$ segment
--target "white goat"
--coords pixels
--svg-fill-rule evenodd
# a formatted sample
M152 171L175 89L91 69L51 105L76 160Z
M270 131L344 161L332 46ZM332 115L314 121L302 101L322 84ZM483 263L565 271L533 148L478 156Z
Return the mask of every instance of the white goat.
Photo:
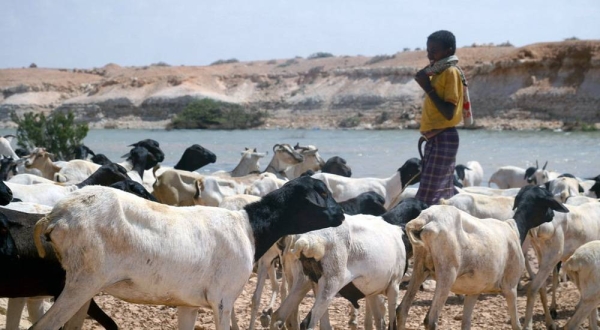
M216 177L208 176L195 180L196 192L194 196L194 201L195 205L200 205L217 207L222 202L224 197L242 194L246 191L244 186L238 184L234 181Z
M573 178L567 177L561 177L545 183L546 187L555 197L559 202L565 203L569 197L574 196L579 196L583 189L580 185L578 180Z
M263 196L279 188L285 184L289 180L279 179L274 173L264 172L266 173L261 173L255 181L247 187L245 193L257 196Z
M315 172L319 171L325 162L321 157L318 152L318 148L312 145L309 145L305 147L301 147L297 145L293 148L299 152L305 158L301 163L293 165L284 170L285 176L290 180L298 177L302 174L310 170Z
M504 166L495 171L489 179L488 186L491 186L491 183L495 183L500 189L516 188L520 188L524 186L528 185L527 180L526 174L526 170L522 168L514 166Z
M586 243L600 238L600 203L586 203L578 206L566 205L570 212L566 214L556 214L554 220L530 231L531 243L536 251L539 264L539 269L537 274L530 284L527 293L527 304L525 318L525 326L530 328L532 324L534 301L539 290L541 294L542 303L545 314L545 321L548 328L555 326L551 316L556 313L556 293L558 285L558 275L555 267L559 261L565 262L574 252L577 248ZM554 272L553 282L552 307L548 310L546 291L541 289L551 272Z
M287 179L285 174L285 170L289 167L300 163L304 161L304 157L299 152L295 150L288 144L276 144L273 148L273 157L270 162L266 167L265 172L274 173L278 178L283 179Z
M92 162L87 160L75 159L66 162L54 176L54 181L58 182L75 184L80 182L84 180L97 170L101 165Z
M594 330L598 330L597 319L597 308L600 303L600 241L596 240L587 243L578 248L573 254L563 265L568 275L576 285L580 293L580 299L577 305L575 312L563 327L567 330L577 330L582 323L585 317L588 316L589 328Z
M2 137L0 137L0 155L13 158L13 160L17 160L21 158L14 152L14 151L11 145L12 139L16 137L13 135L6 135Z
M190 206L195 205L194 201L194 197L196 193L196 187L195 180L203 177L202 175L196 172L185 171L183 170L168 169L156 177L156 181L153 185L153 194L160 203L176 206Z
M469 193L475 194L479 194L491 196L511 196L513 197L517 195L521 188L493 189L495 188L480 186L474 187L466 187L459 189L459 191Z
M217 330L228 330L234 302L248 280L255 262L282 236L340 225L344 217L340 206L336 204L322 182L305 177L293 181L255 203L250 204L242 211L231 211L219 208L197 206L180 208L155 203L115 189L100 187L85 187L59 202L50 214L37 223L34 236L40 255L44 255L41 234L49 239L66 273L65 287L51 308L31 329L57 330L86 301L102 291L129 302L178 306L179 330L193 330L199 307L213 308Z
M462 181L463 187L479 186L483 179L483 169L478 161L470 161L463 165L456 165L456 171L459 178Z
M399 171L395 171L394 175L384 179L378 178L350 178L328 173L317 173L312 176L313 178L318 179L324 182L333 194L334 198L337 202L341 202L353 198L366 191L373 191L384 197L386 201L385 206L387 209L394 198L402 192L402 184Z
M524 257L521 248L529 229L552 220L553 210L567 211L547 191L538 187L526 187L515 199L516 212L513 219L502 221L494 219L482 219L476 218L452 206L442 205L431 206L406 225L406 232L413 246L414 258L413 273L406 293L397 312L399 329L404 329L409 309L419 287L428 275L432 275L437 281L434 297L425 321L426 328L433 329L437 328L438 317L450 291L465 295L464 306L461 328L469 330L470 326L472 311L480 293L502 293L506 299L513 329L521 329L516 307L517 287L524 268Z
M11 177L7 182L29 185L33 184L46 183L52 184L55 182L53 181L37 175L25 173L21 173L23 174L18 174Z
M311 281L316 282L315 301L309 317L302 323L308 329L315 329L317 323L326 312L329 305L338 292L358 308L357 300L363 297L377 305L377 295L384 294L388 299L389 326L394 328L396 303L400 283L405 270L406 260L406 253L402 239L403 233L400 227L385 222L382 218L368 215L346 215L346 219L341 226L315 231L300 235L296 235L290 251L295 255L298 263L302 264L303 271L299 269L293 277L302 277L306 272ZM297 308L297 304L304 296L310 287L294 285L280 307L273 315L270 329L281 329L292 310ZM376 329L383 329L382 315L376 315ZM352 291L344 289L352 286Z
M247 175L251 173L256 173L260 172L260 167L259 160L264 157L265 157L266 153L258 153L256 148L252 149L245 148L245 151L241 153L242 156L239 163L233 170L228 172L224 171L218 171L211 174L212 176L229 177L239 177Z
M514 202L514 197L498 196L492 196L464 193L460 193L448 199L441 199L439 203L441 205L449 205L454 206L463 211L477 218L491 218L499 220L505 220L512 219L514 214L513 208Z

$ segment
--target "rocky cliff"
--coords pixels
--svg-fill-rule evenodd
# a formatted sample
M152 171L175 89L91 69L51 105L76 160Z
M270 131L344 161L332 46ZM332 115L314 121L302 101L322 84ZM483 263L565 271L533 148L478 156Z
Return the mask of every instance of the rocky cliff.
M361 56L306 59L301 58L225 64L201 67L167 66L123 67L113 64L93 69L53 69L33 68L0 70L0 125L11 126L9 113L74 111L78 118L96 128L161 128L190 102L199 98L210 98L252 106L268 111L270 116L265 126L337 128L341 120L354 117L359 128L393 128L418 127L419 114L423 93L413 79L415 72L427 64L425 51L407 51L388 56L365 57ZM535 44L523 47L465 47L457 50L461 65L468 77L477 126L494 129L509 129L554 128L580 126L600 128L600 41L566 41L554 43Z

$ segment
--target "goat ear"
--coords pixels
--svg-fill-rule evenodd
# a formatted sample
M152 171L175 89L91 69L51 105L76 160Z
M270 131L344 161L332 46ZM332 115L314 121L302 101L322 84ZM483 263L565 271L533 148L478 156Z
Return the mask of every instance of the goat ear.
M254 152L256 153L257 152L257 148L254 148L253 151Z
M130 156L130 152L127 153L121 156L121 158L125 158Z
M557 212L565 213L569 213L569 210L561 203L557 201L552 197L547 197L548 206L552 209Z
M326 206L326 202L324 198L318 193L316 191L312 190L307 196L306 199L311 203L320 207L325 208Z
M249 150L246 146L245 148L245 151Z
M95 156L95 154L89 147L85 146L84 147L88 153L92 155L93 156Z
M578 185L578 192L580 193L584 193L585 191L585 189L580 185Z

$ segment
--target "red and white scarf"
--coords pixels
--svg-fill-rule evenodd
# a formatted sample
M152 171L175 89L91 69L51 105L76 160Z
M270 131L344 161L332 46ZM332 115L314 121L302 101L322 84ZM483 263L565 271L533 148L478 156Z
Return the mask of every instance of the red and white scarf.
M463 106L463 121L465 126L469 126L473 125L473 114L471 106L469 93L468 88L467 80L464 73L461 68L457 65L458 61L458 56L453 55L440 60L425 68L424 71L428 76L433 76L441 73L448 68L452 66L456 67L460 73L461 79L463 86L464 95Z

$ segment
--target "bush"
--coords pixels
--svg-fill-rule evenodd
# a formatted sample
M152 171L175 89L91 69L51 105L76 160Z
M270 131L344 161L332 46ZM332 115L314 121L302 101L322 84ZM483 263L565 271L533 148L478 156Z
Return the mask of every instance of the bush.
M338 123L338 127L343 128L351 128L355 127L359 125L361 121L361 117L363 117L359 114L354 116L343 119Z
M373 57L364 64L367 65L374 64L376 63L392 59L396 58L395 57L395 55L378 55Z
M82 144L83 139L87 136L89 129L88 124L75 124L73 112L69 112L66 115L62 113L55 113L47 117L42 113L25 113L22 119L13 112L10 119L18 125L16 134L19 146L24 148L31 149L37 147L44 147L48 152L52 153L56 156L56 160L69 160L73 159L72 149L76 146Z
M237 63L240 61L234 58L230 58L232 59L223 60L221 59L214 62L209 65L211 66L215 65L228 64L233 63Z
M171 123L166 127L169 129L246 129L256 127L262 125L267 116L266 112L254 110L246 110L241 105L230 103L217 101L210 99L203 99L191 103L180 113L172 119Z
M318 53L314 53L308 56L307 58L310 59L324 58L333 57L334 55L330 53L324 52L316 52Z

